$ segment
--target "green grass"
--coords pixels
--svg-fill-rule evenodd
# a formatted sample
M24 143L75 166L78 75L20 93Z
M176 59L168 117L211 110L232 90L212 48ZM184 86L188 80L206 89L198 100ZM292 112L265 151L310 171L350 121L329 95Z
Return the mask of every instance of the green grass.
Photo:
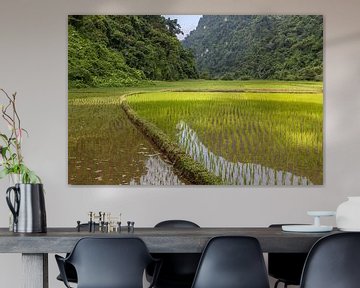
M178 133L177 126L182 120L196 132L201 141L209 150L231 162L256 163L278 170L287 171L297 175L306 177L316 184L322 184L322 144L323 140L322 129L322 94L263 93L205 92L158 92L133 95L128 98L129 104L140 116L156 125L170 136L172 140L178 142Z
M89 88L69 89L69 100L76 98L91 97L93 93L98 97L110 97L138 91L157 91L170 89L171 90L224 90L259 89L263 90L272 89L282 89L291 92L299 92L304 91L321 93L323 88L322 82L300 81L267 81L261 80L243 81L201 80L184 80L180 81L160 81L144 82L135 87L102 88Z
M174 141L178 141L176 126L181 120L185 121L209 150L231 162L256 163L279 170L288 171L297 175L307 177L315 184L323 184L323 163L322 106L323 108L322 82L248 81L222 81L189 80L174 82L160 82L144 83L138 87L69 89L69 158L73 154L89 153L89 151L80 147L79 142L101 141L101 145L95 145L91 152L99 154L116 151L116 142L125 137L116 134L128 124L119 111L120 96L136 92L149 92L126 98L130 105L140 117L154 124ZM165 90L193 91L195 92L164 92ZM206 90L231 91L227 92L206 92ZM117 139L110 142L106 139ZM103 145L111 145L110 148Z
M127 101L122 101L122 107L129 118L143 133L145 135L155 143L159 150L163 152L172 163L177 172L191 184L204 185L217 185L224 184L221 178L216 176L205 168L201 163L194 161L190 155L180 147L176 141L171 141L168 135L152 123L147 121L142 118L128 105Z

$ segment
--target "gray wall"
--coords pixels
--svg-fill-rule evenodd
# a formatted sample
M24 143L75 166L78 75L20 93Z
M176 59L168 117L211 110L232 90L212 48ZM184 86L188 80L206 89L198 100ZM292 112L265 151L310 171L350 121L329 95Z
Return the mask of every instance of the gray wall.
M179 1L161 0L114 1L78 0L0 0L0 87L18 92L19 111L24 125L30 133L30 137L24 141L24 152L27 162L42 178L46 188L46 201L49 226L72 226L77 219L85 220L88 210L103 210L123 213L125 220L131 219L139 226L151 226L165 218L185 218L193 220L203 226L265 226L275 222L308 222L312 220L306 215L306 210L332 210L349 195L359 195L360 133L359 129L360 111L359 83L360 69L360 22L359 18L360 4L359 0L271 0L183 0ZM252 188L230 187L110 187L72 187L67 185L67 14L276 14L286 14L323 14L325 22L325 126L325 150L325 186L310 188ZM0 277L3 287L20 287L20 256L2 254L0 258ZM0 204L0 226L8 225L8 211L3 194ZM54 279L56 272L54 259L50 256L50 287L61 287ZM8 185L7 180L1 180L0 188L3 192ZM334 219L326 222L334 224Z

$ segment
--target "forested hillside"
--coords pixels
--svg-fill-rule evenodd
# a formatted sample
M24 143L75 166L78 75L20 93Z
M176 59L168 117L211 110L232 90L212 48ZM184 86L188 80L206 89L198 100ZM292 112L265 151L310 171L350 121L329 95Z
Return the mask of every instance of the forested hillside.
M196 30L192 31L183 41L183 45L189 48L194 52L198 69L202 78L239 79L267 79L290 80L322 80L323 62L323 16L291 16L287 15L279 16L221 16L205 15L200 20Z
M187 49L182 46L175 34L182 33L176 20L165 19L164 17L152 15L146 16L77 16L73 15L68 17L68 66L69 88L76 87L116 87L132 85L145 80L176 80L198 77L193 56Z

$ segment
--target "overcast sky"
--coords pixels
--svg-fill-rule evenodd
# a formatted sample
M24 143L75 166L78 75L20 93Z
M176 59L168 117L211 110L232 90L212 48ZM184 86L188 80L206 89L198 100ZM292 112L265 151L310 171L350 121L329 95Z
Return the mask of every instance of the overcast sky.
M198 22L202 15L164 15L165 18L178 19L178 23L179 25L180 23L181 29L184 33L184 35L177 35L177 36L179 40L183 40L189 33L197 27Z

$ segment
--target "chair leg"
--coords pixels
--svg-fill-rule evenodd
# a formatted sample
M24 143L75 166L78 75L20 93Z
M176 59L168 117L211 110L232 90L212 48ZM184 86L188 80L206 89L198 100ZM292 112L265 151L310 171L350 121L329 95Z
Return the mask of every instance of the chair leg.
M280 283L284 283L284 286L282 287L287 288L288 287L287 283L280 280L277 280L274 285L274 288L277 288L279 284Z

